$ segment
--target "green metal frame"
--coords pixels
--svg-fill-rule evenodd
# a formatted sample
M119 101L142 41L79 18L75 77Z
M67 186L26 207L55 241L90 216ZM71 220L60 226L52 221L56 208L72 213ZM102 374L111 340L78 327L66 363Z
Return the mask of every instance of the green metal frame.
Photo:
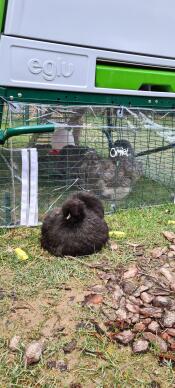
M106 94L96 93L74 92L58 91L44 90L21 88L3 88L3 86L0 90L0 97L3 97L8 100L19 102L30 102L40 104L48 103L52 104L73 105L106 105L110 106L114 105L118 106L122 105L130 107L139 107L163 109L175 109L175 98L137 96L123 95Z
M4 144L9 138L14 136L18 136L22 134L29 134L50 132L54 132L55 128L56 127L52 124L45 124L41 125L36 125L24 126L13 128L6 128L5 130L1 130L0 128L0 144Z
M59 91L28 89L10 88L0 88L0 101L3 100L0 104L0 125L1 123L4 101L15 102L24 102L40 104L48 104L75 105L91 105L122 106L146 108L167 109L175 109L175 98L155 98L135 96L103 94L93 93L82 93ZM4 144L7 139L13 136L18 136L22 134L42 133L47 132L53 132L56 127L52 124L44 124L42 125L34 125L11 128L0 129L0 144Z

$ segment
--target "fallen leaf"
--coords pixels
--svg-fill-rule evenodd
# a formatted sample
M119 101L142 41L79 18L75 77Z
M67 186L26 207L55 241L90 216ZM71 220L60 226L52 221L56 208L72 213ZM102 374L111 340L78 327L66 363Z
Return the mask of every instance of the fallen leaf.
M106 359L105 355L101 352L97 351L93 351L85 348L82 350L82 353L89 355L94 355L105 360L106 360Z
M126 233L122 231L109 231L109 237L120 238L124 238L126 235Z
M163 254L167 252L167 248L165 248L157 247L153 249L151 253L152 257L156 259L161 257Z
M9 349L14 352L18 350L19 350L19 345L21 337L19 336L14 336L10 341L9 345Z
M133 265L129 266L128 270L124 273L123 277L125 280L131 278L135 277L137 274L138 273L138 269L136 265Z
M95 304L101 304L103 301L103 296L98 294L89 294L84 297L84 301L82 303L83 307L84 305Z
M175 353L169 352L167 353L159 354L159 358L161 362L166 361L171 361L175 362Z
M105 326L109 327L111 331L112 330L115 330L117 328L123 330L123 329L127 329L129 325L128 322L124 321L126 320L121 320L117 319L113 321L111 320L105 322Z
M63 347L64 354L65 353L70 353L74 350L75 350L77 343L78 342L74 339L68 343L66 343Z
M159 271L162 275L163 274L166 279L171 283L173 283L174 279L175 281L175 276L173 276L171 272L166 268L165 267L161 267Z
M104 286L100 284L96 284L96 285L91 286L87 289L94 293L103 293L105 291L105 287Z
M175 220L168 220L168 225L175 225Z
M175 233L174 232L164 231L166 232L162 232L162 233L167 240L171 242L174 242L175 238Z
M139 247L145 246L141 243L127 243L127 245L133 247L135 249Z
M117 251L118 250L118 246L116 242L114 241L110 241L110 247L112 251Z
M47 368L52 369L59 369L61 372L66 371L67 371L68 367L68 365L62 360L58 361L54 360L49 360L47 363Z
M106 334L105 328L102 327L104 327L102 323L100 324L96 321L92 319L91 322L91 324L92 322L94 326L96 331L97 331L98 334L102 335Z

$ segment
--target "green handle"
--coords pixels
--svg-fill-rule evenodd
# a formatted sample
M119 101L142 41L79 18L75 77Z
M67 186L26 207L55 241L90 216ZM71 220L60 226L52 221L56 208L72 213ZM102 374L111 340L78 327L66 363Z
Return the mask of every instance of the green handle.
M6 140L7 140L11 137L16 136L27 134L40 133L54 132L55 128L55 125L53 124L44 124L44 125L26 126L19 127L13 128L7 128L5 131L1 130L0 131L0 144L4 144Z

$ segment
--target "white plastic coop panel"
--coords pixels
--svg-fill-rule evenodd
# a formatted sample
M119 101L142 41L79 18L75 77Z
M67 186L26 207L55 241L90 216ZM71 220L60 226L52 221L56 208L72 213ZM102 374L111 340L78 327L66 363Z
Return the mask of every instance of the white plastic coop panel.
M5 30L5 34L70 44L129 52L146 54L169 57L175 57L175 47L174 43L175 27L175 0L107 0L36 0L9 0Z
M148 56L114 52L110 51L93 49L39 41L28 39L6 36L2 36L0 40L0 86L10 86L56 90L75 91L79 91L120 94L143 95L154 97L161 96L170 97L174 97L175 93L167 92L155 92L120 89L111 89L95 87L95 76L96 62L98 58L105 59L159 66L175 67L175 60Z

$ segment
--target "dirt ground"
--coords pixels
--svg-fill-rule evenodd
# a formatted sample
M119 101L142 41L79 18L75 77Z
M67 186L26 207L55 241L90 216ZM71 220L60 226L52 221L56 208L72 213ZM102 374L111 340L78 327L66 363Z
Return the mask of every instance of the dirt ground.
M175 243L166 238L162 232L167 230L174 234L175 228L169 221L174 219L174 206L123 212L107 218L110 229L125 231L126 237L122 239L112 239L111 244L100 253L84 259L67 259L59 260L41 250L39 242L40 230L34 229L0 230L1 241L0 258L1 267L0 284L0 377L0 387L68 387L72 388L145 387L175 387L174 363L175 355L173 346L175 334L162 337L167 330L174 329L174 325L165 328L162 322L167 309L174 311L174 292L172 288L175 270L175 258L171 247ZM146 326L146 318L156 321L160 328L156 336L161 337L167 347L162 359L162 350L156 341L145 339L145 332L149 331ZM43 339L44 343L39 361L26 366L24 362L26 347L35 341L39 344ZM140 339L149 342L146 352L133 353L133 344ZM15 255L15 247L23 248L29 254L29 259L21 262ZM166 298L172 307L154 305L152 300L160 296ZM134 337L125 344L117 336L125 331L131 331ZM10 341L15 335L20 337L15 351L10 349ZM138 322L144 323L145 329L134 334L134 326ZM139 321L135 321L136 317L136 300L139 301ZM132 284L136 287L126 293L124 284ZM146 282L147 288L138 294L138 288ZM142 298L150 295L153 299L144 303ZM117 316L121 312L121 306L128 316ZM170 280L166 277L168 273L172 276ZM131 303L128 308L128 297Z

